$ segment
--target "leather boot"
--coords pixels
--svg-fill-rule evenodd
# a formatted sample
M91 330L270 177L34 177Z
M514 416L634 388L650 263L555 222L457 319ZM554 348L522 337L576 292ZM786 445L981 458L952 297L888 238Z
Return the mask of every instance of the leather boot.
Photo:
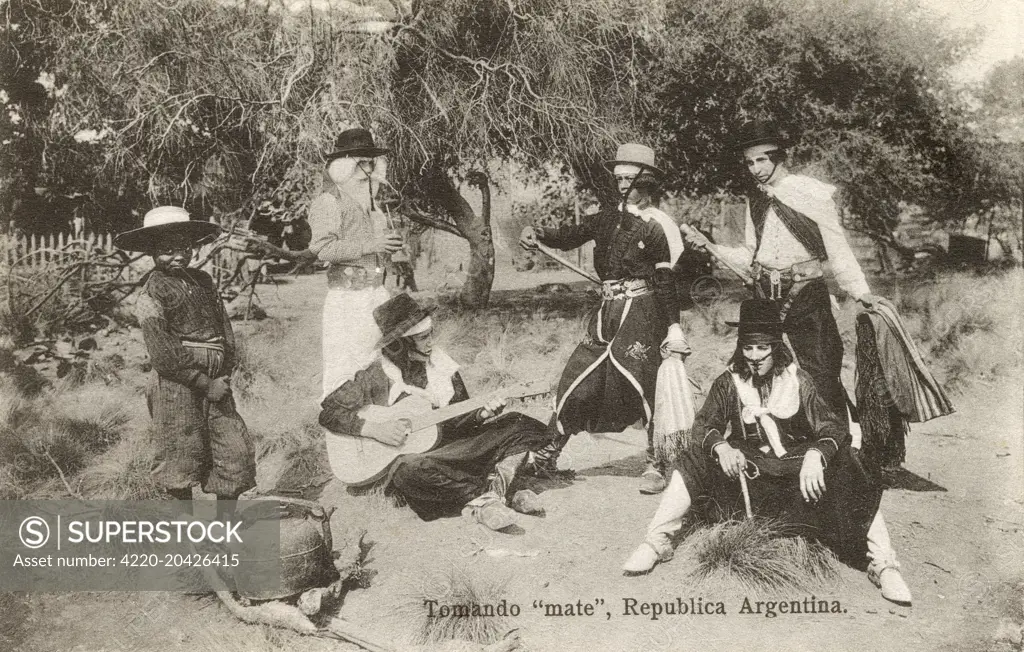
M542 448L530 453L529 465L526 471L530 474L536 477L549 477L558 474L558 459L562 450L569 440L569 436L559 434L548 444Z
M881 591L883 597L892 602L905 606L910 606L912 601L911 592L902 577L899 564L882 514L879 510L875 515L866 537L867 541L869 564L867 572L869 578Z
M899 570L898 562L887 561L885 562L872 562L869 566L867 572L869 578L881 591L883 598L902 606L912 606L912 595Z
M545 509L539 496L534 491L527 489L516 491L509 503L510 507L517 512L528 515L541 516L545 515Z
M631 555L623 565L622 569L628 576L650 572L657 563L670 560L674 555L668 535L659 534L653 536L649 536Z
M667 561L673 557L672 537L682 529L683 519L689 510L691 503L690 496L680 473L676 470L671 473L670 478L659 505L649 525L645 539L625 562L622 569L628 576L649 572L657 563Z
M527 459L529 453L524 452L507 457L500 461L496 466L490 482L490 490L499 496L502 500L507 501L508 491L514 481L516 474Z
M529 454L524 452L504 459L496 465L494 474L491 479L490 490L501 498L515 511L523 514L536 515L543 515L545 511L537 494L531 490L527 489L516 491L509 501L509 490L518 472L525 467L529 459Z
M642 475L639 487L640 493L649 495L661 493L665 489L667 482L663 474L656 468L654 464L649 463Z

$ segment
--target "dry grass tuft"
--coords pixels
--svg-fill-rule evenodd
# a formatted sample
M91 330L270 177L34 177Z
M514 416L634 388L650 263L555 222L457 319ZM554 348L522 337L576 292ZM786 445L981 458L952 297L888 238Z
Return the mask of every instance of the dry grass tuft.
M95 384L72 390L56 389L33 398L24 397L14 382L1 382L0 389L0 457L6 465L0 476L0 485L4 494L28 497L47 483L57 479L66 482L75 474L86 468L96 456L116 445L128 430L132 418L125 401L123 390Z
M498 605L505 595L508 579L472 575L466 570L452 566L447 571L424 577L417 588L405 596L405 604L401 611L418 621L415 640L418 644L435 644L447 641L469 641L482 644L492 643L500 639L509 626L506 617L491 615L484 616L473 610L473 606ZM448 614L442 617L439 612L443 605L457 615ZM434 617L429 616L428 601L433 601Z
M261 493L301 491L309 487L322 484L332 478L321 428L316 423L308 423L302 428L296 428L264 437L260 440L257 452L258 486Z
M10 376L13 384L19 394L24 397L31 398L38 396L50 385L49 381L33 367L26 365L19 365L10 372Z
M504 308L491 310L475 315L456 312L445 320L437 319L435 343L463 365L461 372L472 396L522 381L539 379L555 381L572 351L582 338L588 321L587 315L570 318L564 317L555 312L539 309L524 310Z
M485 345L487 333L491 330L488 315L475 315L470 312L454 312L434 319L434 334L433 338L435 345L443 349L458 360L469 359L458 356L458 352L466 352L472 357Z
M122 384L122 373L125 369L125 362L123 357L118 354L61 364L66 365L63 374L55 384L56 389L61 392L70 391L76 388L98 382L108 385Z
M402 517L407 511L402 509L406 506L404 499L396 494L386 494L383 485L378 484L373 486L361 496L361 503L366 506L366 511L376 519L386 520L390 517L393 521L396 516Z
M500 387L516 383L517 375L514 370L517 357L521 353L514 344L510 326L489 333L483 349L476 355L475 364L483 367L488 370L486 377L492 387Z
M232 393L238 401L252 401L258 398L261 394L272 391L278 380L273 372L274 366L270 352L275 346L268 341L252 338L238 339L236 351L237 362L232 377Z
M809 592L834 587L839 579L839 562L831 551L817 543L809 543L801 537L787 536L787 530L780 522L759 518L740 521L726 521L696 531L686 538L685 550L696 562L688 576L691 581L717 585L724 581L736 582L746 591L759 594L790 592Z
M18 480L14 465L5 463L0 465L0 500L15 500L22 499L24 495L22 487Z
M21 344L32 341L36 333L36 327L33 319L26 317L21 314L13 314L6 305L0 308L0 335L9 338L15 342Z
M154 461L154 452L147 433L141 431L123 440L110 450L100 456L84 470L81 476L81 492L93 499L126 500L146 500L159 498L164 494L154 483L150 472Z

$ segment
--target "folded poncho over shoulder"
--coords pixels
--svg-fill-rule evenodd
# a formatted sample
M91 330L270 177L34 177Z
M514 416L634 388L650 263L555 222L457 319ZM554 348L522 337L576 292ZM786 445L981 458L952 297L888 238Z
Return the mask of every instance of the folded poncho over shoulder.
M856 332L857 336L856 363L857 374L856 395L860 424L863 435L863 453L884 467L899 466L905 459L905 439L910 422L919 423L954 412L953 405L925 363L893 304L883 298L857 317Z

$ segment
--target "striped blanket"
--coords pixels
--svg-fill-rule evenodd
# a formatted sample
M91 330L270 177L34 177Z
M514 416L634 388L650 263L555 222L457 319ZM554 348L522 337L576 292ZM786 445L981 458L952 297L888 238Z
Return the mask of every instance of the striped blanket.
M954 407L928 368L893 304L883 299L857 317L856 394L860 424L863 434L863 452L884 467L897 466L905 460L905 436L909 431L908 422L918 423L953 413Z

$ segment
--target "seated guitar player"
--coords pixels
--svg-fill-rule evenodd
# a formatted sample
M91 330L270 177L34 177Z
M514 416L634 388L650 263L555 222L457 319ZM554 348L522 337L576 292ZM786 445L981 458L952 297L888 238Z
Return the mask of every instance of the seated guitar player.
M543 514L538 495L529 490L517 491L509 501L508 490L517 472L527 463L528 454L552 442L553 432L540 421L516 412L503 413L505 399L490 399L481 408L439 424L437 442L426 452L398 455L381 476L387 493L400 495L420 518L428 520L459 513L494 530L502 530L516 524L516 513ZM399 416L373 420L364 417L369 406L380 406L396 411L404 400L425 397L434 408L456 404L470 399L455 362L443 351L431 345L433 326L430 311L419 306L408 294L400 294L375 309L373 315L383 335L377 345L382 355L324 399L318 422L328 430L328 450L337 476L341 465L360 463L356 453L339 454L331 439L351 441L355 437L396 448L404 445L410 431L410 420Z

